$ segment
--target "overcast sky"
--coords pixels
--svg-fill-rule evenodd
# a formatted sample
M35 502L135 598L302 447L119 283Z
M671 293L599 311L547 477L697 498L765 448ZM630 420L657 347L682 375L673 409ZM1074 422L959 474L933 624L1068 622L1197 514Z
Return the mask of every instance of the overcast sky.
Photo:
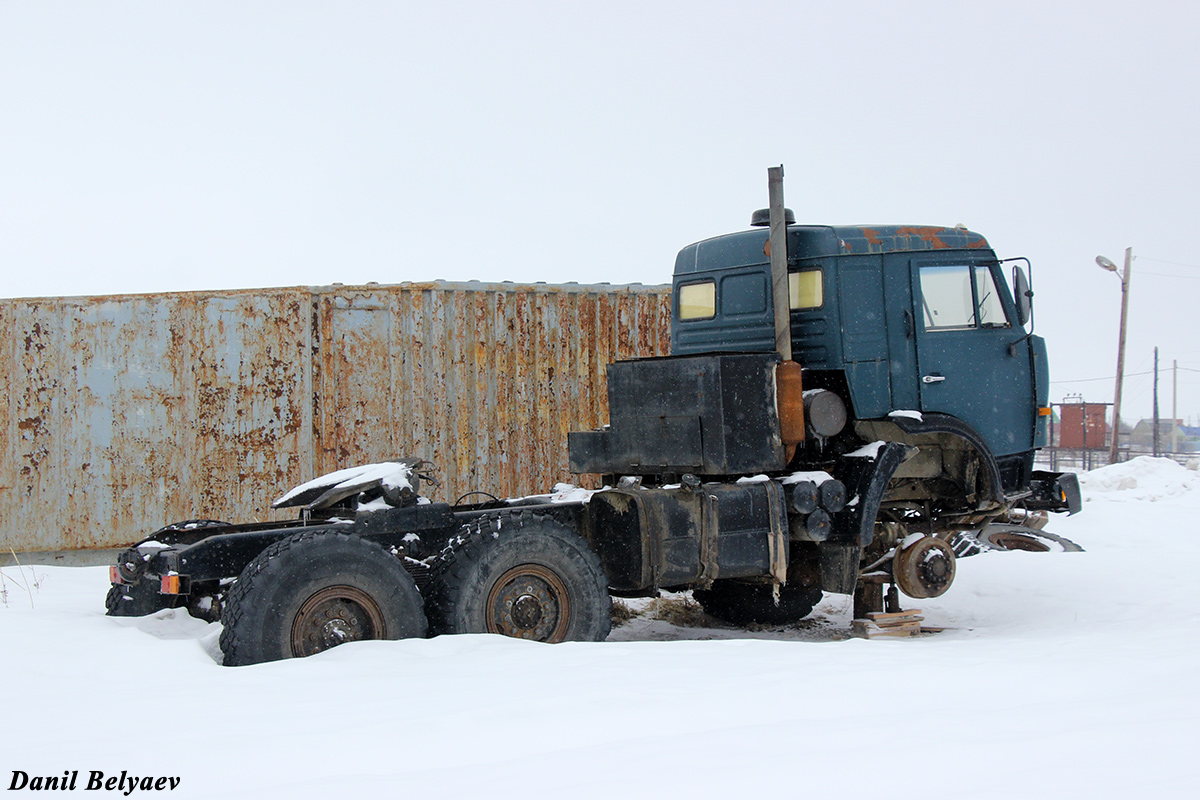
M1127 373L1148 372L1156 344L1164 367L1179 361L1179 414L1200 418L1200 255L1197 251L1200 122L1200 5L1191 3L643 2L454 3L352 2L2 2L0 9L0 296L41 296L444 279L668 283L676 251L694 240L745 228L752 210L766 205L766 167L785 164L787 202L802 223L964 224L986 235L1000 256L1032 259L1037 331L1050 342L1053 401L1078 391L1091 401L1111 401L1120 303L1120 280L1094 265L1097 253L1119 262L1134 248ZM1126 418L1151 414L1150 375L1129 375L1126 384ZM1171 411L1170 374L1161 383L1163 417Z

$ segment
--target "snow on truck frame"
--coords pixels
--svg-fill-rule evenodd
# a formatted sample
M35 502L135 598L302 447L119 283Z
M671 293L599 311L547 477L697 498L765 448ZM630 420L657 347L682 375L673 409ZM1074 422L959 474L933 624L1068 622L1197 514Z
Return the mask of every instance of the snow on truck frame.
M672 356L611 363L607 372L610 426L568 435L571 471L604 475L604 489L475 503L433 503L420 495L420 482L433 480L431 465L413 458L338 471L291 490L274 504L301 510L293 522L240 524L198 519L165 527L120 555L105 606L112 615L142 615L176 605L223 625L220 643L226 666L306 656L349 641L483 631L547 642L605 639L610 629L611 598L687 588L710 616L733 624L785 624L803 619L825 592L854 594L855 615L898 608L898 591L914 598L940 596L953 582L956 558L990 547L1041 549L1058 538L1039 531L1048 511L1078 512L1081 500L1075 475L1033 470L1034 451L1047 443L1048 371L1045 342L1032 333L1032 291L1024 269L1013 265L1010 284L985 238L964 228L797 226L782 205L782 168L771 168L771 209L754 213L751 229L689 245L678 256L673 283Z

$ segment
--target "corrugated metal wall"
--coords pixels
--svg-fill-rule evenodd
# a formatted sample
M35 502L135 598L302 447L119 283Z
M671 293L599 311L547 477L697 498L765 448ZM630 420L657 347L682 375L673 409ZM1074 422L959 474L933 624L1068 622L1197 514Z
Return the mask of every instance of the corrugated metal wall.
M668 354L669 348L669 287L436 283L0 301L0 325L9 334L0 357L0 376L8 389L0 433L0 547L18 552L123 546L169 521L198 517L243 521L291 516L269 510L270 502L289 487L336 468L401 456L435 461L444 486L432 496L451 501L467 491L482 490L504 497L544 491L568 479L566 433L607 423L604 367L616 359Z

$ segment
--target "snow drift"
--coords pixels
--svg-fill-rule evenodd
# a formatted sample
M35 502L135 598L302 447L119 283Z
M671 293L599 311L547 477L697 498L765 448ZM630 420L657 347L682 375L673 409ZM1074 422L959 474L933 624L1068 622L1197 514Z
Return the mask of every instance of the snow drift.
M784 628L740 632L679 611L687 598L646 601L603 643L545 645L482 635L354 644L308 658L227 670L218 665L218 628L172 610L133 620L102 616L107 574L102 568L4 568L0 588L6 698L0 737L4 781L17 769L36 776L78 769L180 778L174 797L318 797L404 794L413 797L720 797L742 794L917 798L1193 797L1197 775L1192 752L1200 719L1200 652L1193 634L1200 626L1189 578L1200 552L1195 519L1200 507L1198 474L1170 462L1145 458L1083 475L1085 513L1052 519L1049 529L1082 543L1084 553L989 552L960 561L955 585L941 598L908 602L945 633L895 641L850 639L849 597L828 594L808 621Z

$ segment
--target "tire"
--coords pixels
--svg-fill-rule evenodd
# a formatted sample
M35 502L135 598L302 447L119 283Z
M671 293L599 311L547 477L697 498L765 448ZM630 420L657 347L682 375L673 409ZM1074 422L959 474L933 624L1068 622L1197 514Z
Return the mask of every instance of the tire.
M107 616L126 617L146 616L163 609L174 608L178 606L178 597L160 594L153 583L145 579L135 584L112 584L106 596L105 604Z
M549 643L605 640L611 629L611 602L607 580L598 558L580 536L564 526L545 517L504 516L484 519L468 529L433 573L427 606L432 634L491 633Z
M797 622L808 616L822 597L822 591L818 588L790 585L781 586L778 606L774 600L772 586L768 584L746 583L735 580L716 580L709 589L693 590L693 597L710 616L727 623L739 626L752 624L783 625Z
M970 531L959 531L952 534L947 540L957 559L961 559L993 550L991 546L982 542Z
M272 544L247 565L228 594L221 616L223 625L220 641L225 666L238 666L311 655L350 641L423 637L427 629L422 600L414 581L398 559L374 541L336 531L307 531Z
M1064 537L1043 530L1014 525L998 524L990 524L975 536L986 546L996 550L1007 551L1052 552L1083 552L1083 547Z

